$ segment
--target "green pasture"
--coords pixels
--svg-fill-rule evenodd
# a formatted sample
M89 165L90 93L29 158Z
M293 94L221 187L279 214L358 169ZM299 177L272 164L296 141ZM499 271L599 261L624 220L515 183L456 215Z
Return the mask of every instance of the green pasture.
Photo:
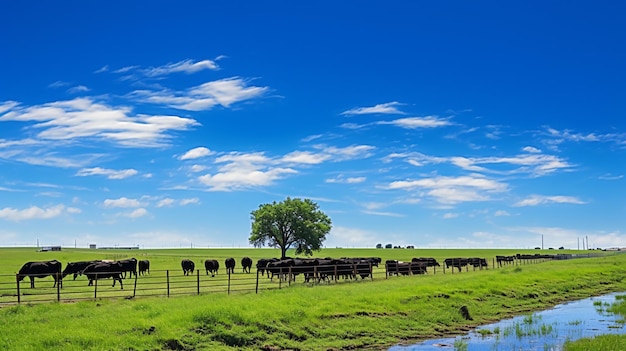
M70 303L29 303L0 307L0 349L33 350L305 350L378 349L400 342L411 342L463 332L469 328L511 316L541 309L566 301L610 292L626 290L626 256L620 254L591 258L545 262L453 274L434 274L358 281L338 284L293 284L287 288L262 290L258 295L252 291L233 294L209 293L162 297L91 299ZM0 273L0 278L15 282L14 274L25 261L56 259L62 262L97 259L145 258L151 260L151 270L170 270L182 273L179 260L190 257L202 271L204 259L215 258L222 264L224 258L233 257L237 260L236 271L240 271L239 261L244 255L256 259L276 257L278 249L218 249L114 250L64 249L60 252L37 252L32 248L0 249L0 267L8 271ZM451 257L484 257L490 264L496 255L512 255L518 253L566 253L561 250L442 250L400 249L323 249L316 257L377 257L407 261L414 257L435 257L438 261ZM52 278L37 280L37 291L52 285ZM459 312L460 306L466 306L472 319L467 321ZM29 290L27 282L22 282L24 289ZM224 276L224 268L220 267L220 277Z

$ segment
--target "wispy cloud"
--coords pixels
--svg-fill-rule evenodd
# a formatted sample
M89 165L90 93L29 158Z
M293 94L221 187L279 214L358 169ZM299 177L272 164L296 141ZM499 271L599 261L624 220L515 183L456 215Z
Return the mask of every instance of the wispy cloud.
M194 111L210 110L216 106L221 106L227 108L236 103L260 97L264 95L270 89L267 87L249 86L247 81L238 77L233 77L214 81L208 82L184 91L160 90L162 91L139 90L135 91L128 95L129 98L144 102L164 105L181 110Z
M348 116L354 115L375 114L406 114L399 110L398 107L404 105L398 102L390 102L376 105L371 107L361 107L353 108L349 110L342 112L341 115Z
M0 219L5 219L13 221L18 221L40 219L49 219L61 216L66 213L79 213L81 210L74 208L69 208L61 204L46 208L41 208L37 206L33 206L22 210L11 208L0 209Z
M179 160L183 160L194 159L205 157L211 155L213 152L209 149L205 147L197 147L190 150L189 150L184 154L179 157Z
M531 206L535 206L544 204L557 203L564 204L562 203L575 204L584 204L587 203L575 197L569 196L552 196L536 195L532 195L514 204L514 206L518 207Z
M375 122L375 124L384 125L392 125L403 128L407 129L430 128L435 128L439 127L448 126L452 124L448 119L444 119L434 116L427 116L425 117L410 117L398 119L390 121L383 121Z
M365 182L367 178L365 177L347 177L343 175L339 175L333 178L329 178L325 179L325 182L328 183L351 184L356 184Z
M474 175L454 177L446 177L442 176L412 180L395 181L388 184L386 188L392 190L416 190L425 191L427 195L435 198L438 202L446 204L453 204L462 202L479 201L485 201L490 199L490 194L506 191L508 187L507 184L486 178L480 175L474 174Z
M68 89L68 93L72 94L76 94L90 91L91 89L83 85L79 85Z
M127 146L137 146L150 147L161 146L166 143L170 137L168 132L186 130L198 124L195 120L176 116L146 115L145 114L133 115L129 107L113 107L98 103L88 98L78 98L68 101L61 101L28 107L14 106L0 117L0 122L13 121L34 123L27 126L26 130L37 131L37 138L47 140L76 140L80 138L100 139Z
M139 172L134 169L128 169L120 170L106 169L104 168L97 167L93 168L87 168L79 170L76 174L78 176L84 176L103 175L110 179L124 179L135 175Z
M410 153L396 153L390 154L383 159L384 162L390 162L396 159L402 159L415 166L420 167L430 164L450 163L464 170L475 172L486 172L496 174L508 174L525 173L537 176L545 175L560 170L566 170L575 167L566 160L554 155L540 154L523 154L511 156L466 157L460 156L451 156L447 157L431 156L415 152ZM505 169L501 166L510 166L509 169ZM485 166L494 166L494 168L489 168Z
M132 199L124 197L120 197L122 198L114 199L105 199L103 202L104 207L107 208L135 208L145 206L145 204L141 201L137 199Z
M151 77L171 74L181 72L189 74L198 72L204 70L218 70L219 67L215 61L209 60L204 60L196 62L192 60L188 59L174 63L167 64L162 66L150 68L144 70L144 74Z

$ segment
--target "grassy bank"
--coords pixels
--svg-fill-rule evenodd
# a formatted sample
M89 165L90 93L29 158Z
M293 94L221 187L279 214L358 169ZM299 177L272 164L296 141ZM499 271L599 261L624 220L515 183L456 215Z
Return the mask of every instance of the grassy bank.
M13 306L0 309L0 348L26 350L250 350L268 349L318 350L363 348L382 349L388 345L459 333L475 326L525 312L541 309L565 301L626 289L625 276L626 255L616 255L608 257L559 261L458 274L399 277L343 284L307 286L299 283L286 289L266 291L261 293L219 294L169 298L122 299ZM467 321L458 310L465 305L472 319ZM393 250L371 251L366 255ZM464 256L481 256L467 252Z

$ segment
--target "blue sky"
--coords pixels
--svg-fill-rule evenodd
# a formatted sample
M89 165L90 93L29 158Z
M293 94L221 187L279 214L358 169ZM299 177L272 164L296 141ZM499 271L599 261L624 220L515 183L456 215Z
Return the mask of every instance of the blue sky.
M525 248L538 246L580 248L585 236L592 247L626 246L626 122L626 23L622 19L626 5L618 1L439 2L273 1L106 2L67 1L63 2L2 2L0 29L0 246L46 245L172 247L249 247L250 215L259 205L292 197L313 199L334 223L325 243L327 247L374 247L376 243L438 248Z

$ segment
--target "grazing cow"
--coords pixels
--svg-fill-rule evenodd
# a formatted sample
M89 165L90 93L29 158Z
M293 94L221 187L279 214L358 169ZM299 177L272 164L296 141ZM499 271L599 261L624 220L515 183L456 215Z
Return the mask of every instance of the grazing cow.
M436 267L440 266L440 265L435 258L429 257L421 257L417 258L412 258L411 262L418 262L425 263L426 265L426 267Z
M385 264L387 273L389 276L394 275L409 275L411 271L411 264L407 262L405 262L394 260L387 260Z
M181 266L185 275L189 275L193 274L195 267L195 266L194 262L188 259L183 259L181 262Z
M63 280L67 275L72 274L73 274L73 280L74 280L78 277L76 276L82 275L84 269L88 266L94 263L101 262L100 260L95 260L91 261L83 261L71 262L67 263L66 268L63 270L62 275Z
M21 281L28 276L30 280L30 287L34 289L34 282L35 278L43 278L48 276L52 276L55 282L53 287L57 287L57 283L61 288L62 284L61 269L62 263L56 260L49 261L42 261L28 262L24 264L21 268L18 273L18 280Z
M242 267L243 272L248 273L250 273L251 268L253 263L252 259L248 257L243 257L241 261Z
M225 261L226 270L227 274L231 274L232 272L234 275L235 262L234 258L227 258Z
M217 260L213 259L208 259L204 262L207 276L211 271L211 277L213 277L218 273L219 267L219 263Z
M145 275L147 272L149 275L150 271L150 261L148 260L142 260L138 261L138 267L139 275Z
M463 267L468 265L468 259L466 258L445 258L444 262L447 268L453 267L457 268L460 273L462 268Z
M119 281L121 289L123 289L122 276L122 270L123 268L121 263L119 261L115 262L100 262L94 263L88 266L84 269L83 274L86 275L89 280L88 286L92 286L94 280L113 278L113 288L115 285L116 281Z
M485 258L479 258L476 257L472 258L468 258L468 264L473 266L474 268L478 267L482 270L484 266L484 268L488 268L488 264Z
M129 272L129 278L132 278L133 274L137 277L137 259L133 258L129 259L121 260L117 261L121 264L122 270L121 270L124 280L126 277L126 272Z
M268 263L273 262L279 261L279 259L277 258L273 258L269 259L259 259L257 262L256 266L262 276L266 271L269 279L270 276L270 272L267 268Z

